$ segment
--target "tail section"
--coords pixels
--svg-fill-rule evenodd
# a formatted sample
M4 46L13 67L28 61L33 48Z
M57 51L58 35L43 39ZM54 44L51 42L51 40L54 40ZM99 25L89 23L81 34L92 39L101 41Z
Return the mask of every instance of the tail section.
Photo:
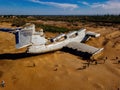
M29 46L30 45L31 45L32 34L35 32L35 25L33 24L27 23L23 28L19 29L17 29L15 33L13 34L15 34L16 44L16 48L18 49Z
M30 45L31 43L32 34L32 30L19 30L21 31L17 31L15 34L16 43L16 47L17 49L25 47Z
M35 25L33 24L27 24L25 27L20 30L16 30L15 34L14 32L16 41L16 47L17 49L29 46L30 45L42 45L40 44L45 45L46 41L47 41L44 37L44 35L43 30L42 30L38 32L35 31Z

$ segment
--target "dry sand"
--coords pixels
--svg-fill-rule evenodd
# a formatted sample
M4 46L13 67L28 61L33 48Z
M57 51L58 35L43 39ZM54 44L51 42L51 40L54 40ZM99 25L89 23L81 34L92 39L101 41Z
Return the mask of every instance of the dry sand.
M120 61L120 31L118 28L108 27L95 27L97 28L86 26L85 28L89 29L87 30L98 32L102 34L101 37L94 39L95 38L90 39L87 43L93 46L99 47L103 47L105 48L103 52L103 57L107 57L106 63L105 64L91 65L87 68L83 70L81 70L82 66L86 63L86 61L81 59L81 57L64 52L60 51L57 51L49 53L38 55L29 55L24 53L26 49L24 48L25 49L16 50L15 47L14 35L9 33L4 32L0 32L0 81L4 80L6 83L4 88L0 87L0 90L116 90L120 89L120 64L117 64L116 56ZM5 24L0 25L0 27L10 27L10 24L5 23ZM99 58L99 60L103 60L103 58ZM102 63L101 61L98 63ZM49 35L48 32L47 35Z

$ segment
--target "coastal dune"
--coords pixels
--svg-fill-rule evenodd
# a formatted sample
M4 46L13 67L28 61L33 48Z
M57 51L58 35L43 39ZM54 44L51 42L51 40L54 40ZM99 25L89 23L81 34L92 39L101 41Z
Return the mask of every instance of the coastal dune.
M120 65L118 64L118 60L120 60L120 30L112 27L97 27L97 28L86 26L87 30L88 30L100 33L102 35L98 38L92 38L88 41L86 43L93 46L101 48L102 47L104 47L103 53L101 57L97 59L99 64L95 65L96 64L91 64L85 69L83 69L83 66L87 63L86 60L83 60L82 57L75 55L71 54L68 52L58 51L42 54L37 55L27 54L25 53L26 49L26 48L21 49L17 50L15 47L15 38L13 34L5 32L0 32L0 83L3 79L5 82L5 86L4 88L0 87L0 90L119 90L120 88ZM10 24L2 24L2 26L5 25L5 27L10 27ZM104 58L105 59L105 63L103 65L103 63ZM48 37L50 33L47 32Z

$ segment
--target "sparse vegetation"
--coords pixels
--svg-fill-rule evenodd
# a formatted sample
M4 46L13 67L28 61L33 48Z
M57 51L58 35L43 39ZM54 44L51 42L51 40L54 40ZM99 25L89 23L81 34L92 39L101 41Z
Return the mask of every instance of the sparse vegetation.
M26 15L15 15L17 16L10 15L6 15L4 16L0 16L0 21L13 21L10 19L12 19L16 18L20 20L23 19L27 21L36 20L43 20L47 21L48 20L59 21L74 22L84 22L82 23L87 22L96 22L111 23L120 23L120 15L92 15L94 16L90 15L92 16L88 15L90 16L83 15L79 15L71 16L73 15L69 16L63 16L65 15L61 16L58 15L54 16L55 15L50 16L50 15L47 16L43 15L45 16L37 15L30 15L32 16Z
M36 16L35 15L36 19L40 20L38 19L42 20L46 20L45 21L49 20L58 21L64 21L73 23L74 22L83 22L81 23L88 22L97 22L110 23L120 23L120 15L103 15L99 16L101 15L88 16L82 15L84 16L79 16L75 15L77 16Z
M42 28L46 31L56 33L56 32L61 33L62 32L63 33L69 31L69 29L60 27L53 26L40 24L36 24L36 27L38 27Z
M18 27L23 25L27 22L30 22L38 20L49 21L49 20L56 21L61 21L68 22L69 27L70 26L74 26L74 27L74 28L72 27L71 29L78 29L76 28L75 27L77 27L78 26L78 22L83 24L84 25L88 23L92 23L90 22L94 23L95 26L112 26L120 24L120 15L104 15L98 16L100 15L90 16L85 16L87 15L79 16L80 15L76 16L78 15L74 16L56 16L58 15L54 16L49 16L31 15L32 16L26 15L17 15L15 16L11 15L7 15L5 16L0 16L0 22L8 22L12 23L12 26L16 26ZM36 23L38 24L35 23L37 27L41 27L42 28L46 31L53 32L66 32L70 30L70 29L69 29L65 27L61 27L50 25L40 24Z
M23 19L18 20L20 19L13 19L12 24L12 26L18 26L16 27L22 26L26 24L26 21Z

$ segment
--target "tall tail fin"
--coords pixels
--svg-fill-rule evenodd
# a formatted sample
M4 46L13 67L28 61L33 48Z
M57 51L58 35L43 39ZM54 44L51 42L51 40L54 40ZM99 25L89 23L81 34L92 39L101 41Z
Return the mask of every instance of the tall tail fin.
M34 32L30 29L31 30L25 30L21 29L23 30L19 30L13 34L15 34L16 43L16 47L17 49L29 46L31 44L32 32Z

